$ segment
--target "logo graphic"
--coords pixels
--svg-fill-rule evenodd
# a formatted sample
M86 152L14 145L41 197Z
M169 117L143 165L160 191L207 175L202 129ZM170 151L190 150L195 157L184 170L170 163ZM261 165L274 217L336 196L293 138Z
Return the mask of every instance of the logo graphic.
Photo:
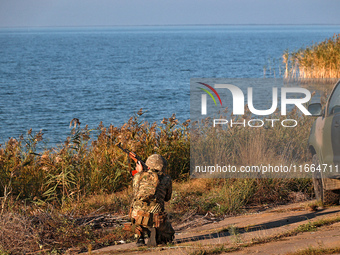
M227 89L231 92L233 100L233 115L244 115L245 104L246 102L249 109L252 114L261 116L269 115L274 113L278 106L278 88L274 87L272 89L272 104L270 108L265 110L259 110L254 107L253 98L253 88L248 86L247 91L247 99L245 103L245 98L243 91L238 87L234 85L230 84L215 84L214 88L207 84L200 82L196 82L205 86L215 93L219 100L222 107L222 102L220 97L215 89ZM303 104L309 102L311 98L311 94L310 91L304 88L296 87L281 87L281 115L287 115L287 105L293 105L297 107L304 115L311 115L310 113ZM206 94L201 94L201 115L207 115L207 99ZM214 97L210 91L206 89L197 87L208 94L213 100L216 106L217 105L216 101ZM299 97L289 98L289 94L300 94L305 97Z
M207 99L206 94L202 94L202 100L201 111L202 115L206 115L207 113ZM198 82L198 83L203 85L210 89L217 97L218 98L221 105L222 107L222 102L220 97L219 95L214 88L207 84L200 82ZM217 105L216 101L214 97L210 91L206 89L198 87L200 89L207 93L213 100L215 104L216 105Z

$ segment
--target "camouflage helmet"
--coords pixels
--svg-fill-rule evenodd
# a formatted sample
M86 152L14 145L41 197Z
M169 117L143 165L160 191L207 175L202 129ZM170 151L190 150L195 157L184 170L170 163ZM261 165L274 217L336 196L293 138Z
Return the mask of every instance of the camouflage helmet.
M146 165L151 169L159 170L160 171L164 171L166 169L167 163L167 162L161 155L157 154L152 154L154 155L149 156L146 161Z

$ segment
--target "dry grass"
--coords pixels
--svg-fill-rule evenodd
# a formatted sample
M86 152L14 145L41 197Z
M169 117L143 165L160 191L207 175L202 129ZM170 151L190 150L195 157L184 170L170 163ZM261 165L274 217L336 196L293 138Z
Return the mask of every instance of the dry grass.
M285 165L293 163L304 163L310 161L310 155L308 149L308 140L310 129L314 119L307 116L302 116L295 108L285 116L282 116L276 112L267 119L278 119L276 126L272 127L271 122L267 123L261 128L254 128L247 126L239 125L231 127L230 122L222 128L221 125L215 128L211 128L211 118L199 123L193 123L193 128L191 134L191 147L192 166L196 165L200 166L204 162L208 165L222 164L238 166L243 165L253 165L268 164ZM285 119L293 119L298 122L297 127L293 128L281 127L280 122ZM241 118L247 122L251 119L251 114L249 111ZM233 117L233 122L240 121L237 117ZM221 116L220 119L229 119L225 116Z
M5 213L0 216L0 254L21 254L30 252L30 251L39 249L39 239L37 234L32 226L31 221L28 217L15 213Z
M305 249L297 251L297 252L288 253L285 255L320 255L335 254L339 254L340 252L340 247L328 248L319 247L317 248L310 247Z
M50 253L55 252L64 252L71 248L77 251L84 251L114 244L121 240L128 242L133 240L132 234L124 231L119 227L111 229L94 229L89 226L84 226L74 219L81 216L109 213L120 215L127 215L131 197L131 188L111 194L99 194L86 197L79 203L65 203L63 207L54 207L49 203L39 204L29 203L25 206L19 201L9 200L9 205L3 217L13 214L20 218L25 223L16 225L22 229L21 233L30 233L32 242L22 242L22 246L16 246L18 250L25 251L29 250L34 251L43 250ZM175 182L173 186L173 195L166 209L172 219L173 223L182 223L185 219L184 215L205 214L209 212L221 218L225 215L234 215L240 213L247 212L247 205L264 205L289 202L291 190L304 190L310 196L306 183L297 184L299 180L269 179L260 180L246 179L191 179L187 181ZM1 250L8 251L14 248L7 239L3 237L0 241ZM5 220L1 224L10 224L13 229L15 225L11 221ZM9 232L11 228L4 228L0 230ZM22 240L19 235L18 243ZM13 239L17 237L12 234Z
M201 214L212 213L220 217L242 213L251 205L280 204L289 201L291 192L302 192L311 197L311 181L307 179L189 179L190 161L190 141L197 138L189 133L189 121L180 124L174 116L163 120L160 125L139 121L141 111L120 128L112 126L106 128L100 125L97 130L92 131L77 125L72 128L71 134L64 143L55 148L38 150L43 134L29 131L26 137L13 138L0 148L0 197L1 213L3 217L9 213L23 216L22 220L40 219L33 224L27 221L26 227L34 237L32 243L23 243L25 247L18 246L23 252L30 249L62 252L74 246L81 251L111 244L119 240L131 240L132 236L118 228L109 232L98 231L75 224L68 215L78 216L96 213L127 214L131 200L131 178L128 171L130 164L126 156L114 145L121 141L125 147L135 152L145 160L147 156L153 153L161 153L169 162L169 173L174 180L173 197L166 207L174 221L181 222L184 214L190 211ZM214 146L221 146L227 149L219 155L209 155L220 161L222 156L231 164L252 164L256 162L295 162L308 160L308 153L306 144L312 120L300 116L294 110L287 118L298 119L299 127L293 133L291 129L265 127L261 129L237 128L209 132L199 141L207 148ZM1 241L0 248L5 252L14 248L7 243ZM23 229L22 233L28 233L23 225Z
M183 215L189 212L194 212L203 215L210 212L217 216L234 215L246 212L248 207L284 204L295 199L291 194L295 192L299 192L303 195L304 199L312 197L312 182L308 179L192 179L182 183L175 183L174 188L173 195L167 210L173 217L175 221L181 222Z
M75 252L85 251L91 249L97 249L104 246L112 245L121 240L129 241L133 239L132 234L123 230L119 227L110 230L100 229L94 229L87 225L79 224L69 216L63 214L59 211L50 208L44 210L40 209L17 213L6 212L0 218L0 254L23 254L33 252L41 252L44 254L57 254L62 253L71 248Z

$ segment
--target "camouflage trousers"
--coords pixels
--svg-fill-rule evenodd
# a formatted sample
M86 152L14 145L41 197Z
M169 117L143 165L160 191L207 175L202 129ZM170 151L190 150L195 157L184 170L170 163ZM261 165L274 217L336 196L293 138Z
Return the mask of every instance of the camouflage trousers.
M145 211L139 211L137 217L131 218L131 222L124 225L124 230L130 231L134 233L138 236L143 236L147 233L150 238L150 232L152 228L156 228L156 240L157 244L168 243L173 241L175 232L171 224L168 220L167 216L165 212L155 214L155 215L148 213L143 212Z

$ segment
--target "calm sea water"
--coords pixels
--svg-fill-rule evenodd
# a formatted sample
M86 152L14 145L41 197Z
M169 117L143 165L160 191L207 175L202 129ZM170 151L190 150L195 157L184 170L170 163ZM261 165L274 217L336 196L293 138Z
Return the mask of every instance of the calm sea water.
M262 78L266 69L267 76L280 76L282 56L285 49L294 50L322 41L336 33L340 33L340 26L186 26L170 27L126 27L104 28L68 28L0 29L0 144L10 137L17 137L32 128L34 132L43 131L45 140L51 146L64 141L70 132L69 123L73 118L78 118L83 125L88 124L90 128L96 128L102 120L105 127L111 124L120 126L142 107L147 113L143 117L150 122L159 121L175 113L180 120L185 121L190 115L189 104L190 78L203 77Z

